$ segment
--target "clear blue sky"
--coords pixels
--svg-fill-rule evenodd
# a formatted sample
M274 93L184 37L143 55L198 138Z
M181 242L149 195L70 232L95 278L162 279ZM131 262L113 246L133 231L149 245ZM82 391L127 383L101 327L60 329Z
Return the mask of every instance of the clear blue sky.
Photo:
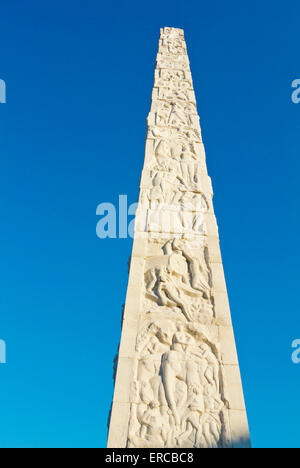
M207 154L208 169L213 180L215 209L220 229L221 244L242 373L252 440L255 447L299 447L300 402L299 397L300 367L291 363L291 341L300 337L299 236L300 106L291 102L291 82L299 77L300 1L187 1L169 0L104 2L93 0L28 1L2 0L0 7L0 77L7 82L7 104L0 106L0 203L2 220L0 250L0 338L6 340L8 364L0 366L0 447L104 447L106 443L106 424L113 390L112 367L120 336L121 310L127 286L127 261L131 251L131 240L101 240L96 237L96 206L103 201L117 203L119 194L128 194L129 203L137 201L139 179L143 161L145 121L149 108L160 26L184 27Z

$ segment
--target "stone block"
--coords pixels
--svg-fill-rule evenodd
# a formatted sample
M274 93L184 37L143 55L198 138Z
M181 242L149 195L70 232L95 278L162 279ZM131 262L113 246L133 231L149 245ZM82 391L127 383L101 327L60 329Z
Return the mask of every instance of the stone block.
M245 410L245 405L240 374L239 367L238 365L226 365L223 367L224 387L224 395L229 404L229 409L240 410Z
M227 294L227 291L225 279L222 263L211 263L213 264L209 264L211 270L212 276L212 278L213 288L215 292L222 292Z
M135 376L136 360L133 358L123 357L119 356L118 362L118 366L117 370L113 401L120 403L130 403L131 399L132 384L133 384Z
M127 291L125 307L124 312L124 319L132 320L134 321L138 320L141 308L142 292L141 288L137 286L133 285L129 283Z
M219 292L215 292L214 290L212 291L214 302L214 308L216 319L216 323L219 325L231 325L231 317L229 304L228 297L226 293Z
M229 421L231 430L232 444L232 448L251 448L251 443L250 438L247 418L246 411L236 410L229 410Z
M144 258L142 257L131 257L130 264L130 274L129 279L130 285L139 287L141 290L144 284Z
M129 403L122 403L114 402L112 406L108 439L107 448L126 448L128 435L128 427L130 416L130 409L131 407Z
M138 332L139 324L138 320L131 320L125 319L122 323L122 333L119 351L119 357L134 358L136 355L135 347L137 334Z
M234 335L233 330L231 326L219 326L219 338L221 355L222 363L225 365L238 365L238 358L236 348Z

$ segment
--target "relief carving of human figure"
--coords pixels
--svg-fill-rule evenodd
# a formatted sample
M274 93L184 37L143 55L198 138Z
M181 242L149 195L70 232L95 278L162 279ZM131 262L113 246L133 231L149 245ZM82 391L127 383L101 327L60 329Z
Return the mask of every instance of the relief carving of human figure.
M161 88L160 94L160 98L162 99L171 100L179 99L177 100L188 101L189 99L189 95L187 90L179 89L165 88Z
M157 139L155 147L155 156L156 158L151 167L157 166L157 170L164 170L173 173L176 177L183 190L198 192L201 192L200 181L200 173L204 163L198 159L195 147L194 142L187 139L184 134L176 132L164 131L160 129L152 129L152 133Z
M186 242L176 238L167 242L163 248L164 255L167 255L167 265L152 268L147 271L145 276L146 286L146 290L150 299L157 301L158 305L172 308L175 307L179 308L187 321L192 321L199 318L199 314L203 313L207 316L212 318L213 314L213 309L211 297L210 272L203 253L203 258L194 256L190 250Z
M160 341L161 347L159 354L157 346L155 354L151 354L151 346L144 345L142 353L144 357L138 363L137 385L140 389L139 399L132 409L128 447L184 447L213 448L222 445L222 413L224 406L220 392L220 381L219 362L210 345L204 342L196 332L179 323L174 330L174 326L171 322L169 327L165 330L148 327L150 337L144 334L144 341L150 340L154 336ZM210 374L206 373L209 367L213 367L214 371Z
M192 83L190 78L186 74L184 70L169 70L161 69L155 81L155 87L169 87L173 89L180 89L185 88L192 89Z

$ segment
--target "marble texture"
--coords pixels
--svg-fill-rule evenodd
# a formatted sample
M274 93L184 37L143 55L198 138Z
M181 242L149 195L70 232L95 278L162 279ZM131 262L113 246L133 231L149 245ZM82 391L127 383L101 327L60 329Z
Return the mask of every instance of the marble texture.
M213 195L211 180L207 174L206 161L183 30L175 28L162 28L160 35L150 113L147 119L147 130L144 165L140 186L140 194L135 226L135 233L124 314L108 440L108 448L176 448L209 448L250 447L250 439L237 355L219 244L218 229L212 201Z

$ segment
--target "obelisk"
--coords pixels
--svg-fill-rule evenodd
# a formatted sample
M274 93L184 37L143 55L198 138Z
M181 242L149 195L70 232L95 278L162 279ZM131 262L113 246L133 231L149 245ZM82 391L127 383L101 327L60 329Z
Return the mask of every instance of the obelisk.
M144 167L141 180L127 295L123 318L113 401L109 427L108 448L206 448L251 447L238 361L219 244L218 230L212 202L213 192L210 178L207 173L204 149L183 30L166 27L161 29L150 112L148 117Z

